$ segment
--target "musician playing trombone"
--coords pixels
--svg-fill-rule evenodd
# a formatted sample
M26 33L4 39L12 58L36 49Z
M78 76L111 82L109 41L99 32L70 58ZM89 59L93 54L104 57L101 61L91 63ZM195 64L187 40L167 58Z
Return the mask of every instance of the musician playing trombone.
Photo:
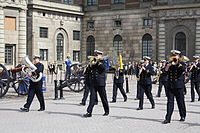
M43 83L41 78L40 80L36 82L31 80L30 79L30 84L28 93L28 97L25 105L21 108L19 109L24 112L29 112L29 109L31 104L33 100L35 95L36 95L38 99L40 104L40 109L39 107L38 111L44 111L45 109L45 105L44 98L42 90L42 85ZM32 75L36 75L37 77L41 74L39 73L43 73L44 69L44 65L41 63L40 62L40 57L39 55L35 55L33 59L33 62L36 68L37 68L34 73L33 71L32 73L27 75L29 77L34 76Z
M170 123L172 114L174 109L174 99L175 97L178 105L178 106L180 117L180 121L185 121L186 114L186 110L184 98L184 73L186 69L186 63L182 61L181 56L181 52L177 50L171 50L171 55L169 59L169 64L167 65L167 69L166 69L168 77L167 86L167 113L163 122L163 124L165 124Z

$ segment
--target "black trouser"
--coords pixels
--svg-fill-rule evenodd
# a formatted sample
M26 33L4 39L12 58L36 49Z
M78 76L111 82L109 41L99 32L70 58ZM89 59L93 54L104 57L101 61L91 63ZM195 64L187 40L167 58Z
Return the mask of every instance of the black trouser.
M140 99L139 104L139 108L143 108L144 94L144 92L152 105L153 107L155 104L151 91L152 87L152 86L150 83L149 85L145 84L147 85L140 85L140 96L139 101Z
M167 81L165 81L159 80L159 84L158 89L157 96L160 97L162 89L163 85L165 90L165 95L166 95Z
M105 87L106 86L97 86L95 87L91 87L90 90L90 100L89 105L87 109L87 112L91 114L92 114L93 108L95 104L95 101L97 93L98 92L102 102L104 109L105 113L109 113L109 107L108 103L107 98Z
M174 109L174 96L176 99L179 111L180 117L184 117L185 119L186 115L186 110L184 98L184 89L182 88L175 88L173 89L167 89L167 112L166 117L165 119L169 121L171 121L171 117Z
M139 99L140 97L140 85L138 80L137 83L137 91L136 98Z
M29 109L32 102L34 98L35 94L36 94L38 101L39 99L40 107L41 109L45 109L45 105L44 98L42 90L42 83L35 85L34 86L30 85L28 93L28 96L26 104L25 103L24 107Z
M90 90L88 85L85 85L84 90L83 98L82 99L82 103L85 104ZM99 103L98 102L97 92L96 95L95 103Z
M194 101L195 99L195 94L194 89L195 89L200 99L200 93L199 86L199 82L195 82L191 80L191 100Z
M124 98L125 100L127 97L127 96L123 88L123 83L113 83L113 95L112 100L115 101L116 101L117 95L117 89L119 88L120 91Z

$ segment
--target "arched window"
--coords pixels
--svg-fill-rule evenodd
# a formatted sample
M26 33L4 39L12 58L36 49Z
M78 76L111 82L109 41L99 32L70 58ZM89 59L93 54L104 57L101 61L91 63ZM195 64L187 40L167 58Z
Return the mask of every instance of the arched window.
M142 39L142 56L147 56L152 57L152 36L149 34L145 34Z
M64 38L62 34L60 32L57 36L57 50L56 48L57 52L57 60L59 61L63 61L63 60L64 56L63 58L64 54L63 50L64 42Z
M186 55L186 37L185 33L181 32L178 32L175 37L175 49L176 49L182 52L183 55Z
M122 37L120 35L116 35L113 40L113 45L116 51L117 51L117 55L120 55L122 50Z
M95 38L92 36L88 36L87 41L87 56L93 56L94 55L95 45Z

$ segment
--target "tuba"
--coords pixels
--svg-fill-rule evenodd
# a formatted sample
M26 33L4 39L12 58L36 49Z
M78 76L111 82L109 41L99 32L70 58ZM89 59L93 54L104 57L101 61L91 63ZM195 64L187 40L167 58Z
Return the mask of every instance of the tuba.
M22 58L22 64L26 65L24 66L26 67L22 67L22 71L25 75L29 76L30 79L34 82L37 82L41 80L43 75L42 74L40 71L39 75L35 75L31 74L34 73L37 69L37 67L29 60L28 56L24 56L26 57ZM28 75L32 75L30 76Z

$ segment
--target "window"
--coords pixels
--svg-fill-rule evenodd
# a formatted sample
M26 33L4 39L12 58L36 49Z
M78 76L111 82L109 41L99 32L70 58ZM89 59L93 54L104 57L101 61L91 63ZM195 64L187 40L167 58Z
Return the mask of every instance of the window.
M116 35L113 40L113 45L116 51L118 56L121 54L122 48L122 37L120 35Z
M73 31L73 40L80 40L80 31Z
M7 45L5 47L5 64L8 65L13 65L13 49L14 51L12 44L11 46Z
M41 60L48 61L48 49L40 49L40 54Z
M117 4L124 3L124 0L114 0L114 4Z
M87 41L87 54L85 55L89 56L93 56L94 55L95 45L95 38L92 36L88 36Z
M114 22L114 26L117 27L121 27L122 23L121 24L121 20L115 20Z
M143 26L152 26L152 19L144 19L143 22Z
M152 2L154 0L143 0L143 2Z
M80 51L73 51L73 61L78 61L76 62L80 61Z
M179 50L179 52L180 50L182 54L185 55L186 55L186 37L185 33L181 32L178 32L175 37L175 49Z
M87 23L87 29L89 30L93 30L94 28L94 22L91 22L91 21Z
M62 34L60 32L57 36L57 60L59 61L63 61L63 57L64 59L63 54L64 56L63 50L64 42L64 38Z
M5 30L12 30L12 31L16 30L16 18L14 17L10 17L6 16L5 19Z
M153 57L152 56L152 36L149 34L145 34L142 39L142 57L145 56Z
M90 6L96 5L96 0L87 0L87 5Z
M73 0L63 0L63 3L66 4L73 4L72 1Z
M40 37L43 38L48 38L48 28L44 27L40 27Z

